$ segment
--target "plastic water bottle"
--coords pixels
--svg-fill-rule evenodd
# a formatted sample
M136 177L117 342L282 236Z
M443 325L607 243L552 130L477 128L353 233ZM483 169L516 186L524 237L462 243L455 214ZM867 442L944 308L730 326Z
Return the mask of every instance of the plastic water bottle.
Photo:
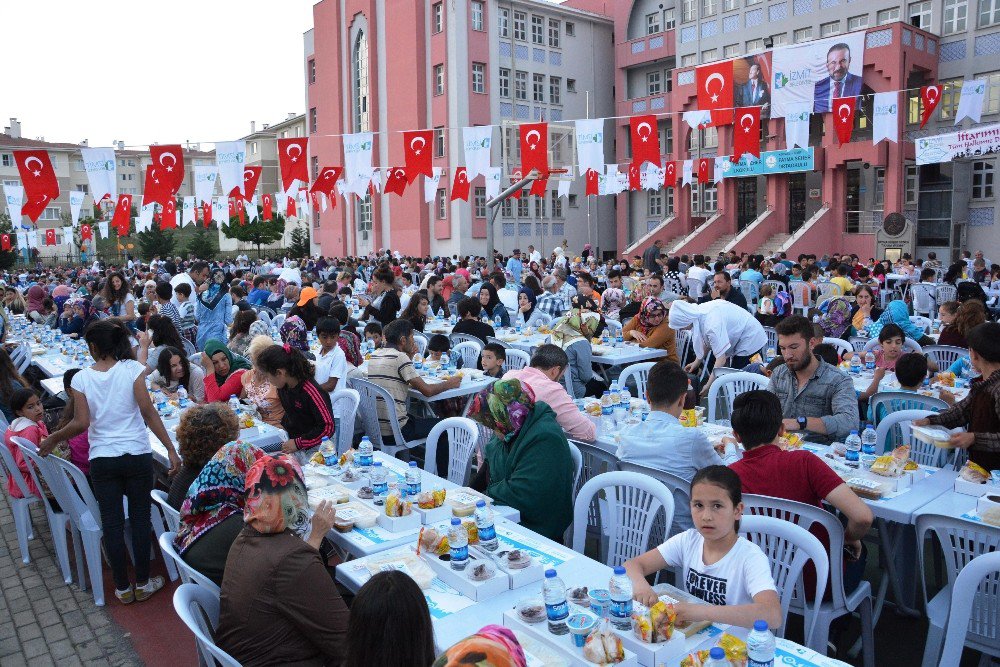
M566 621L569 615L569 611L564 582L558 577L555 569L548 569L545 573L545 578L543 584L543 595L550 633L557 635L562 635L568 632Z
M723 648L717 646L711 648L709 654L709 660L703 663L704 667L730 667L730 663L726 658L726 654Z
M364 468L372 467L373 461L373 444L367 436L364 436L359 445L357 461L358 466Z
M324 465L329 466L337 465L338 459L336 447L328 437L323 437L319 450L324 459Z
M767 347L765 354L766 362L769 363L775 359L776 355L776 349L773 347Z
M469 559L468 548L468 532L462 525L461 518L453 517L451 520L451 526L448 533L448 539L450 547L450 565L453 570L462 571L467 567Z
M620 402L625 409L629 411L631 404L631 395L629 389L623 383L619 389Z
M869 350L865 355L865 368L867 371L874 372L876 366L876 362L874 353Z
M451 361L449 356L447 352L442 353L440 361L442 369L446 370L450 368Z
M862 442L857 430L852 430L850 434L845 441L846 448L845 461L847 466L855 468L859 467L860 454L862 447Z
M498 548L499 544L495 529L495 524L493 512L485 500L478 500L476 504L475 519L481 546L489 551L494 551Z
M388 493L387 471L383 466L381 461L375 461L371 470L371 484L373 493L377 496Z
M158 411L164 411L167 406L167 402L166 395L162 391L158 390L154 392L153 399L155 405Z
M774 636L769 630L767 622L763 620L756 620L753 629L747 636L746 640L748 660L748 667L773 667L775 658L776 644Z
M632 583L623 566L616 566L609 584L609 590L611 599L610 608L610 621L615 628L621 630L630 630L632 626L631 622L633 591Z
M436 315L437 319L442 320L444 319L444 312L442 307L439 307L439 308Z
M230 408L237 416L240 412L240 403L238 398L234 394L229 397L228 403Z
M853 354L850 361L850 373L856 375L860 373L862 367L862 363L860 358L858 354Z
M610 417L613 411L615 398L613 399L609 390L605 390L602 395L601 400L601 409L602 417Z
M187 408L189 403L188 398L188 393L184 386L180 385L177 391L178 406L182 409Z
M502 320L499 314L494 317L494 324L495 330L497 330L501 329L502 325Z
M878 440L876 431L871 424L867 424L861 435L862 449L862 453L868 455L873 455L876 453L877 441Z
M620 399L619 388L617 382L613 381L610 386L609 390L612 401L613 408L620 406Z
M416 461L410 461L405 477L408 495L415 496L421 492L421 471Z

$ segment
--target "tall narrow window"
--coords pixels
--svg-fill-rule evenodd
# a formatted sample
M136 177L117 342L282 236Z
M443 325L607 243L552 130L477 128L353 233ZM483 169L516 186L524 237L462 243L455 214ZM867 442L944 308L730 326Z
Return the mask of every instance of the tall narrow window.
M484 2L476 0L471 3L471 19L472 29L478 31L484 31Z
M369 103L368 46L367 37L364 31L359 31L355 41L353 62L354 104L354 128L356 132L368 131L370 127L369 114Z

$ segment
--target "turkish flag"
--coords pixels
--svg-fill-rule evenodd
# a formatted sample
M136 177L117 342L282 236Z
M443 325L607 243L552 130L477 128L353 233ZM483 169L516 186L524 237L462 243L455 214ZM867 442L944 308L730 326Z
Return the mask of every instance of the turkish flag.
M467 175L467 171L466 167L460 167L456 169L451 192L450 201L454 201L458 199L468 201L470 190L470 184Z
M634 161L628 166L628 176L629 190L636 191L641 189L641 170L638 162Z
M431 149L433 138L433 130L420 130L418 131L409 131L403 133L405 163L407 182L410 183L421 173L429 177L433 177L432 155Z
M640 168L644 162L648 161L660 168L661 162L660 149L656 117L652 115L630 117L632 153L632 162Z
M235 200L232 198L228 198L228 216L230 221L236 215Z
M113 216L110 224L115 227L119 236L125 236L129 233L131 215L132 195L126 194L121 194L118 198Z
M177 227L176 206L176 201L171 195L165 204L161 215L160 226L160 230L175 228Z
M920 93L922 105L920 127L923 128L930 118L940 101L942 89L940 85L922 86Z
M307 185L309 181L307 158L308 137L292 138L278 139L278 148L280 172L284 192L289 190L296 179Z
M834 117L835 127L838 140L841 145L849 143L851 138L853 129L857 97L846 97L834 98L832 106Z
M719 112L711 114L713 124L729 124L733 118L732 109L734 105L734 96L733 61L729 60L696 67L697 98L699 110L715 110Z
M170 177L162 166L159 166L155 165L147 165L143 199L144 204L153 203L158 203L164 206L173 193L169 179Z
M58 198L60 191L55 172L48 154L46 150L15 150L13 153L15 161L24 189L27 201L38 206L45 195L45 205L50 201ZM31 217L29 211L23 210L34 222L38 216Z
M271 221L273 216L273 196L269 193L265 193L262 198L263 200L263 217L264 221Z
M388 176L383 191L386 194L392 193L397 195L402 196L409 181L408 176L408 168L398 167L388 169Z
M56 245L56 231L53 227L45 230L45 245L50 246Z
M699 160L697 167L698 177L698 183L713 183L714 167L714 158L703 158Z
M242 197L247 202L251 201L256 190L262 171L262 166L246 166L244 170L244 183Z
M182 150L181 145L155 145L150 147L150 154L154 164L163 169L157 173L165 174L170 194L175 194L180 188L185 174Z
M760 118L761 106L737 108L735 113L734 128L734 153L733 162L739 162L744 154L748 153L756 157L760 158Z
M34 196L24 203L21 210L23 215L27 215L32 222L36 222L52 200L48 194L42 193Z
M93 236L92 229L90 225L85 224L81 226L81 240L91 240Z
M528 194L537 196L544 197L547 189L548 178L540 178L533 181Z
M528 123L520 125L521 174L528 174L534 169L539 170L543 176L547 176L548 168L548 123L543 122L539 123Z
M8 252L11 248L11 239L10 234L4 234L0 235L0 249Z
M599 194L599 183L598 181L599 175L597 171L593 169L588 169L585 176L586 180L585 191L585 196L595 196Z
M674 188L677 186L678 174L675 161L667 161L664 166L664 186Z
M343 171L343 167L323 167L317 175L316 179L311 187L310 192L315 193L320 192L327 195L331 200L335 202L336 188L336 184ZM407 174L409 174L409 167L407 167Z
M286 208L286 217L296 216L297 214L296 200L292 197L287 197Z
M512 185L516 183L522 179L522 170L523 169L519 168L512 171L511 176ZM520 199L523 192L523 188L512 193L511 197L515 199Z
M211 202L206 202L201 205L204 225L207 229L209 227L212 221L212 206Z
M241 226L245 226L246 223L244 202L238 200L235 205L237 210L237 215Z

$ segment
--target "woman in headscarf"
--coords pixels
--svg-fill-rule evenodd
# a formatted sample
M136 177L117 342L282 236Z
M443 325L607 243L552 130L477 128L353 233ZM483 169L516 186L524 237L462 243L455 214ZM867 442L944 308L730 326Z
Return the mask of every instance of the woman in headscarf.
M856 331L852 325L851 312L851 304L843 297L835 297L824 302L820 307L821 315L819 323L826 337L849 340L850 336L855 335Z
M341 330L337 343L343 351L348 362L356 367L361 365L364 361L360 349L360 338L356 330L357 323L351 319L347 306L343 302L337 301L330 307L330 316L335 318L340 322Z
M883 311L876 304L876 298L875 293L871 286L865 284L857 286L854 291L855 302L852 308L852 326L859 332L871 323L879 319Z
M207 402L226 401L232 395L240 396L242 392L242 374L251 367L248 361L244 357L236 355L221 341L213 339L206 342L205 348L202 356L202 361L205 371L205 398Z
M268 380L257 364L257 357L264 350L275 345L269 334L253 338L248 347L248 357L254 366L242 376L243 395L246 401L254 406L263 421L277 428L282 428L282 422L285 413L276 389Z
M474 634L460 641L448 649L433 663L432 667L465 667L472 665L479 667L528 667L527 658L513 631L508 628L496 625L487 625Z
M30 318L40 322L39 318L44 319L45 315L43 311L43 302L46 295L45 290L40 284L34 284L27 291L27 306L26 315Z
M623 290L616 288L607 288L602 295L602 301L601 308L605 317L616 321L620 321L620 313L621 309L626 303L626 298Z
M908 309L905 303L901 300L893 300L888 303L886 308L877 321L869 326L869 338L877 339L879 334L884 326L891 323L900 326L907 338L910 338L922 346L935 344L935 340L926 335L923 329L910 321Z
M664 275L664 285L666 290L675 294L684 294L683 286L684 282L681 277L680 266L680 261L678 257L670 257L667 261L667 270Z
M279 333L282 343L300 351L310 359L314 358L309 349L308 334L305 323L297 316L289 316L284 322L279 329Z
M225 272L220 268L216 268L211 272L207 289L199 293L196 300L196 311L198 323L197 338L197 347L202 350L210 339L224 340L228 338L227 331L233 320L232 307L233 303L230 294Z
M544 402L536 403L530 386L515 379L498 381L475 396L470 413L471 417L493 431L493 436L486 447L485 460L476 477L472 487L485 493L497 503L518 509L521 516L521 525L560 543L566 529L572 521L572 493L574 466L565 433L556 420L554 411Z
M216 634L216 644L241 664L340 665L344 659L349 621L349 611L328 571L320 548L323 538L332 527L335 512L328 500L321 501L310 523L307 493L301 469L291 457L263 455L247 471L245 485L244 526L230 548L221 588L219 621Z
M676 336L666 320L667 308L659 298L654 296L647 296L642 302L637 316L631 319L623 328L623 340L628 341L634 341L643 347L666 350L668 354L665 359L679 364L676 346Z
M586 396L600 397L607 388L606 384L595 376L592 366L593 353L590 341L597 333L600 323L599 313L587 311L576 306L553 325L552 343L562 348L566 353L569 360L566 372L570 374L573 386L573 398L582 398Z
M581 257L584 262L587 262L592 253L592 244L588 243L585 244L582 252Z
M491 324L495 324L496 318L500 317L500 327L510 327L510 316L500 299L496 289L491 283L487 282L481 286L479 294L479 300L483 308L484 313L488 318Z
M524 286L519 290L518 297L518 313L515 321L525 326L529 326L533 327L538 326L544 315L543 313L536 308L537 302L536 294L531 288Z

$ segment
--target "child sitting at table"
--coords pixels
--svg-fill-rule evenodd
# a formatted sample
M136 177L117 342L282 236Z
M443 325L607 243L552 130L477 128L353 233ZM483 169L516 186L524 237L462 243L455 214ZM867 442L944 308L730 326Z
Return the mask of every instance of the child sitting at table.
M374 344L375 349L381 349L383 345L382 327L380 323L376 322L369 322L364 329L364 334L366 341Z
M341 379L345 377L348 371L345 353L338 344L340 332L340 322L336 318L324 317L318 320L316 326L317 337L321 347L316 362L315 380L324 391L331 392L335 391Z
M648 606L656 603L659 598L645 578L668 567L679 567L682 572L682 588L705 603L675 602L678 622L707 621L750 628L756 620L764 619L772 630L782 625L781 607L767 557L758 546L737 533L743 511L741 478L731 469L718 464L700 469L691 481L690 504L694 527L672 537L658 547L624 563L624 567L633 584L635 599Z
M12 437L19 437L29 441L38 446L42 439L49 435L44 420L44 407L40 399L33 389L21 388L13 393L10 403L11 409L16 417L9 425L4 436L4 442L11 453L19 471L30 492L37 497L41 495L33 480L19 447L12 441ZM23 498L20 489L14 478L8 475L8 491L12 498Z
M451 351L451 345L448 337L441 334L436 334L431 337L428 343L426 350L426 358L431 361L435 361L440 362L442 355Z
M90 445L88 431L85 431L68 439L67 444L69 448L69 460L75 465L89 478L90 463L89 458ZM74 392L66 390L67 398L59 423L56 430L66 427L73 418L75 410L74 401ZM71 385L73 377L82 369L73 368L66 371L63 376L63 386L68 389Z
M480 364L485 374L490 377L498 378L503 375L503 365L506 360L506 350L502 345L495 343L490 343L485 346L480 356Z

